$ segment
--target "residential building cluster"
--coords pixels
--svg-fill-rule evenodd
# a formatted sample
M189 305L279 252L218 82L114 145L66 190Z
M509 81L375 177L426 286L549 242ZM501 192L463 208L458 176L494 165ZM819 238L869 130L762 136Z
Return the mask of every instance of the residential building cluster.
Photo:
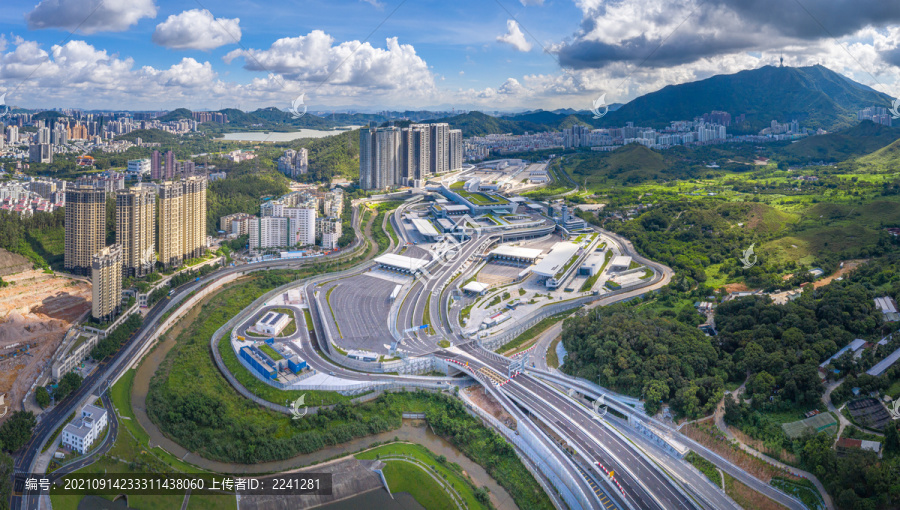
M170 150L163 154L159 150L154 150L151 154L149 165L150 180L156 180L163 179L170 180L179 177L186 177L194 175L197 169L193 161L190 160L178 161L175 156L174 152Z
M297 150L289 149L277 160L277 165L278 171L290 178L295 178L308 172L308 152L306 148L301 148Z
M101 190L107 193L113 193L125 187L125 173L110 171L105 171L98 174L93 174L83 175L77 178L75 182L75 186L82 186L91 187L95 189Z
M492 134L481 137L473 137L465 140L465 160L481 160L489 158L492 152L497 154L552 149L563 149L588 147L596 151L610 151L631 143L638 143L654 149L665 149L678 145L704 145L740 141L758 142L774 140L794 139L812 134L808 129L801 129L796 120L782 124L774 121L757 135L732 136L727 133L728 126L743 124L745 120L744 113L733 118L728 111L712 111L689 121L673 121L664 129L636 126L631 121L620 127L594 129L585 125L576 125L554 132L525 133L521 135L503 134Z
M249 161L256 158L256 155L253 151L237 149L228 153L226 153L223 157L235 163L241 163L239 162Z
M201 176L191 176L180 180L157 183L140 183L134 186L115 190L116 243L106 247L106 189L82 184L65 187L65 241L64 268L75 274L92 276L93 302L92 316L99 321L112 320L121 310L122 279L129 277L144 277L159 265L168 269L180 266L187 260L203 256L208 245L206 233L206 207L207 179Z
M869 120L875 123L887 126L892 126L892 116L886 107L878 107L872 106L859 110L857 114L857 119L860 121L865 120Z
M404 186L420 187L431 176L461 169L463 161L463 140L461 130L452 129L444 122L434 124L411 124L408 128L386 127L372 127L360 130L360 184L363 189L370 190Z
M196 112L195 116L204 119L181 119L170 121L161 121L151 116L166 113L157 111L153 114L110 112L100 114L88 113L78 110L68 110L60 112L75 118L60 117L54 120L35 119L35 114L18 113L9 115L0 127L0 156L24 159L34 163L52 163L54 155L87 153L96 150L114 153L119 153L135 146L152 147L159 143L144 143L139 137L132 141L114 139L118 136L138 130L154 129L177 135L196 132L201 122L227 122L227 116L216 112ZM37 128L35 133L29 133L24 130L25 126Z
M42 179L29 181L11 181L0 183L0 210L14 212L23 216L30 216L37 212L51 212L64 205L64 193L57 190L65 188L65 181L47 180Z
M312 189L294 191L274 200L263 203L259 217L241 213L220 217L220 231L230 236L249 235L249 248L256 252L272 249L314 245L318 242L326 249L336 249L342 232L341 219L344 197L340 187L327 192L318 192Z

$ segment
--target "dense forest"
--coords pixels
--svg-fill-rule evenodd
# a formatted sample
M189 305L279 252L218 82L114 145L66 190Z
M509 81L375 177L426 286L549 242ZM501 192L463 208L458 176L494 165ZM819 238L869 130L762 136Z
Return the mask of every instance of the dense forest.
M207 194L207 233L214 235L219 227L219 221L222 216L239 212L258 214L260 209L260 197L276 197L289 192L288 180L274 169L268 167L257 170L256 164L251 161L241 163L228 171L228 178L210 182Z
M305 147L308 151L308 174L301 176L301 180L309 182L328 182L337 177L355 180L359 178L359 129L341 133L337 135L320 138L311 138L301 139L291 144L292 148Z
M711 340L696 328L668 317L656 316L647 311L639 311L625 304L599 307L585 315L567 320L564 324L563 341L567 354L563 370L568 373L591 380L617 391L644 398L647 411L653 415L659 410L661 402L669 402L679 412L688 416L697 416L709 413L724 394L724 381L732 376L733 367L720 358L720 353Z
M685 314L628 304L600 308L564 322L563 341L568 353L563 371L588 379L630 395L645 397L648 411L655 412L661 402L667 402L682 416L695 417L707 414L721 397L724 382L747 383L747 396L752 397L754 409L772 411L812 406L819 401L824 389L817 373L817 365L857 337L878 341L886 332L881 314L874 306L873 298L882 295L900 296L900 255L892 254L862 266L845 279L817 289L808 286L798 298L783 305L776 305L766 296L749 296L720 303L715 311L717 337L707 337L695 328L697 314L688 309ZM860 374L890 351L884 349L857 359L836 359L845 374Z

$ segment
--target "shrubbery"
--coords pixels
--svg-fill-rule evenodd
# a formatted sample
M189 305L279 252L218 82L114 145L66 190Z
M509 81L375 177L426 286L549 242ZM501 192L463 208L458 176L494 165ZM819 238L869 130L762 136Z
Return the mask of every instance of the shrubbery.
M116 353L141 326L143 319L140 314L136 313L131 315L124 321L111 333L107 337L100 340L91 352L91 357L97 360L102 360L111 355Z

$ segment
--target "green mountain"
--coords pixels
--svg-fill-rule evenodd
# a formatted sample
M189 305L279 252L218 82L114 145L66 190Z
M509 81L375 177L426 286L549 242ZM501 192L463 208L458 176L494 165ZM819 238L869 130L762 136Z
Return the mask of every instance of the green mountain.
M835 132L806 138L783 148L780 152L784 160L790 164L796 164L821 161L830 162L836 162L868 154L888 145L900 138L900 127L889 127L866 120L852 127Z
M186 108L179 108L155 119L162 122L166 122L178 120L183 119L192 119L192 111Z
M510 120L500 117L493 117L478 111L472 111L467 113L451 117L439 119L430 122L440 123L445 122L449 124L452 129L461 129L464 137L479 136L504 133L521 134L527 132L543 131L548 129L546 125L540 124L525 120Z
M617 185L630 185L637 184L650 180L660 180L664 181L680 178L694 177L695 167L699 166L697 162L691 161L678 151L656 151L639 144L629 144L610 152L584 152L565 156L563 170L578 184L590 188Z
M742 113L746 116L744 131L755 132L767 126L773 119L783 123L796 119L803 127L822 128L831 131L855 125L857 110L870 106L891 106L890 97L869 87L853 81L820 65L808 67L777 67L769 66L728 75L720 75L694 82L668 86L635 99L598 121L605 126L623 125L629 120L640 126L663 127L673 120L690 120L712 110L728 111L733 118ZM733 126L733 132L741 126Z
M895 134L895 140L891 143L865 156L861 157L853 162L856 171L877 173L886 172L894 173L900 165L900 135ZM900 129L895 128L898 132Z

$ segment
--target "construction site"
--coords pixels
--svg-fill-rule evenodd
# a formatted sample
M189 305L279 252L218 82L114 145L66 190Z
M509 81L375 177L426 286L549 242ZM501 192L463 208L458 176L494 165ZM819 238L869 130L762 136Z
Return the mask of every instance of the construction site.
M14 411L22 409L22 400L33 384L47 366L71 326L88 315L91 309L91 285L88 281L61 277L38 270L28 270L2 277L8 285L0 289L0 394L5 402L0 407L0 415L8 405L8 412L0 417L1 423Z

